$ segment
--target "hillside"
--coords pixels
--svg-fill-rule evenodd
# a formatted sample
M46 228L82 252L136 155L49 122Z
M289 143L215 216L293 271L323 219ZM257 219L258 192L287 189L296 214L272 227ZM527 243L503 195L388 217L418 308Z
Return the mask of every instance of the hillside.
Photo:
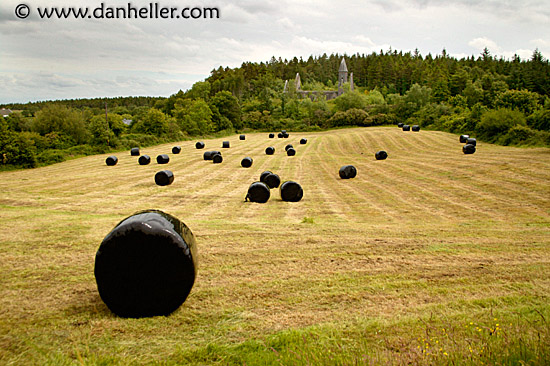
M106 154L90 156L40 168L0 173L0 265L0 363L9 364L244 364L340 364L457 362L513 364L519 360L542 365L550 360L550 305L550 149L504 147L481 142L475 155L463 155L457 135L436 131L404 132L396 127L370 127L290 134L290 138L269 140L266 133L251 133L241 142L238 135L206 141L206 150L221 150L222 140L230 140L231 149L223 149L224 163L205 162L191 140L178 143L183 150L166 165L139 166L129 152L118 153L119 163L112 168L105 165ZM95 252L104 237L119 221L139 210L157 208L180 218L196 234L199 256L199 275L187 301L169 317L124 320L113 315L99 298L93 273ZM282 202L276 189L267 204L244 203L247 188L265 169L278 173L282 179L298 181L304 189L304 199L296 203ZM174 171L175 182L166 188L154 185L154 172L165 169ZM337 169L346 164L356 165L358 172L356 179L340 180ZM141 154L169 153L173 144L142 148ZM290 142L297 149L297 156L287 158L283 147ZM383 149L390 154L386 161L375 161L374 152ZM247 155L255 160L250 169L240 167L240 160ZM266 146L275 146L275 156L264 155ZM307 145L298 144L301 137L308 137Z

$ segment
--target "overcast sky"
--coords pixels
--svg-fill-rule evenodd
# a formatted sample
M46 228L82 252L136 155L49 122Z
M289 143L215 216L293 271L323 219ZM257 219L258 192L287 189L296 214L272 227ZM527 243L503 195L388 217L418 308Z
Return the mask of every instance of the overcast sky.
M413 51L417 47L421 54L440 54L444 47L449 55L459 58L471 55L478 56L485 46L494 55L510 58L515 54L527 60L537 47L547 59L550 55L550 0L544 0L290 0L241 0L233 1L211 0L190 2L171 0L157 0L160 7L218 7L220 19L39 19L37 8L53 7L89 7L90 11L100 6L102 1L60 0L2 0L0 7L0 103L63 99L141 95L168 96L209 76L210 72L220 66L237 67L246 61L268 61L272 56L285 58L317 56L326 53L366 54L383 50ZM21 3L28 5L31 13L25 20L15 17L16 6ZM105 7L128 6L128 1L104 0ZM137 0L129 2L133 8L149 7L149 2Z

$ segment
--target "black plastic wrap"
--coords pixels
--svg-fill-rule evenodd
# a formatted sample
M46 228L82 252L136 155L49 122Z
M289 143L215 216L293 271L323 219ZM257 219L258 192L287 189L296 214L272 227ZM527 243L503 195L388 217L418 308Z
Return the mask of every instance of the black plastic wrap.
M213 160L214 155L221 155L221 152L219 151L205 151L203 155L204 160Z
M138 159L139 166L140 165L146 165L150 164L151 160L150 156L148 155L141 155Z
M268 138L274 138L275 136L275 134L274 133L270 133L268 136L270 137Z
M181 150L181 147L179 146L174 146L172 149L172 153L175 154L180 154Z
M268 201L270 197L270 189L265 183L261 182L254 182L249 186L247 194L245 198L245 201L260 203L264 203Z
M404 125L404 123L400 122L396 125L400 128L402 128Z
M289 138L289 134L285 132L283 133L282 134L283 138Z
M292 181L285 181L280 187L280 195L282 200L290 202L296 202L300 201L303 197L303 190L300 184L296 182Z
M345 165L340 168L339 173L340 178L344 179L348 179L355 178L357 174L357 169L352 165Z
M285 147L285 151L289 151L287 150L294 147L293 146L292 144L287 144Z
M387 152L383 150L376 152L375 155L376 160L385 160L388 156Z
M410 126L408 125L403 125L402 128L403 131L410 131Z
M161 154L156 157L156 159L158 164L166 164L168 163L170 159L168 155L166 154Z
M246 138L247 137L243 134L242 133L239 137L240 140L245 140Z
M467 135L461 135L459 138L459 142L462 143L466 143L468 138L471 136Z
M106 164L109 166L115 166L118 162L118 158L115 156L110 156L106 158Z
M214 164L219 164L223 162L223 158L221 154L215 154L212 156L212 160Z
M164 171L160 171L155 174L155 183L160 186L166 186L172 184L174 180L174 175L172 171L168 170L162 170Z
M291 147L292 148L289 148L286 152L288 157L289 156L294 156L296 155L296 151L295 149Z
M300 140L300 144L307 144L307 138L303 138Z
M284 136L280 131L277 136L279 137L277 138L283 138Z
M131 148L131 152L130 150L131 156L140 156L140 149L137 147Z
M200 141L198 143L197 141L195 145L196 149L203 149L205 146L204 142Z
M267 147L265 151L266 154L269 155L273 155L275 152L275 148L271 146L269 147Z
M281 181L280 177L276 174L274 173L270 173L272 174L268 174L264 179L264 183L271 189L279 187Z
M418 125L412 125L411 130L414 132L419 132L420 130L420 126Z
M181 306L188 296L194 284L198 268L198 261L196 240L190 229L178 219L161 211L149 210L137 213L123 220L105 237L96 254L94 272L99 293L104 302L112 312L122 317L137 318L164 315L168 315Z
M247 168L251 167L253 163L253 159L250 157L246 157L242 159L241 164L242 167Z
M230 148L230 142L228 141L223 141L222 144L222 148Z
M265 171L261 173L260 178L260 182L265 182L265 178L270 174L272 174L272 172L270 171Z
M474 154L476 151L476 146L471 144L465 144L462 149L464 154Z
M474 138L468 138L466 141L466 143L471 145L476 146L477 144L477 140Z

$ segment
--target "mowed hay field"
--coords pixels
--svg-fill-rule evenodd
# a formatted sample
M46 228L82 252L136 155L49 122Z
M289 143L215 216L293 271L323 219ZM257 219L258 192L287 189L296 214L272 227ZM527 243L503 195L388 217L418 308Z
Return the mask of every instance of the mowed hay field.
M206 149L196 151L194 140L140 149L153 158L149 166L140 166L129 151L119 152L117 166L105 166L106 155L81 158L37 169L0 173L0 365L52 364L250 364L488 364L548 364L550 360L550 148L514 148L478 143L476 154L463 155L457 135L434 131L404 132L396 127L374 127L307 133L291 133L288 139L269 139L266 133L206 140ZM93 272L95 253L103 238L124 218L143 209L160 209L186 222L197 238L200 272L186 302L169 317L126 319L113 315L99 298ZM304 198L298 203L283 202L275 189L266 204L243 202L248 187L266 169L303 185ZM165 168L174 172L174 183L163 188L154 184L154 173ZM342 181L337 174L340 167L349 163L358 168L357 178ZM203 151L221 150L224 158L222 165L203 160ZM168 165L156 165L155 156L164 153L171 155ZM239 161L247 155L255 159L251 168L242 168ZM288 157L283 148L290 142L297 150L296 156ZM386 149L389 159L376 162L374 153ZM180 155L170 154L174 144L183 147ZM274 156L264 154L267 145L277 148ZM222 149L222 140L230 140L231 149ZM309 139L306 145L298 144L301 137Z

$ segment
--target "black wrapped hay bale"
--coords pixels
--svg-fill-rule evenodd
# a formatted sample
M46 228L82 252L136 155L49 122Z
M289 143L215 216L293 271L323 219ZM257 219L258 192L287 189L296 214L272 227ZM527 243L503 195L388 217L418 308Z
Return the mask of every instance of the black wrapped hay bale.
M296 151L295 149L291 147L292 148L289 148L286 152L288 157L289 156L294 156L296 155Z
M284 136L280 131L277 136L279 137L277 138L284 138Z
M249 186L247 194L245 198L245 202L247 201L259 203L264 203L268 201L270 197L270 189L265 183L261 182L254 182Z
M285 181L280 187L280 195L282 200L290 202L297 202L301 200L303 196L303 190L301 186L297 182L291 181Z
M281 130L281 132L283 135L287 133L287 131L285 130Z
M283 138L289 138L289 134L285 132L284 134L283 132Z
M200 141L195 144L196 149L203 149L205 146L204 142Z
M291 144L287 144L285 147L285 151L287 151L291 148L293 148L293 145Z
M403 131L410 131L410 126L408 125L403 125L402 128Z
M275 148L270 146L271 147L267 147L265 151L266 154L269 155L273 155L275 151Z
M466 143L471 145L476 146L477 144L477 142L475 138L468 138L466 141Z
M382 150L377 152L376 151L375 156L376 160L385 160L388 156L387 152Z
M243 134L242 133L239 137L240 140L245 140L246 138L247 137Z
M271 189L279 187L279 186L281 182L280 178L277 174L273 173L271 173L264 178L264 183Z
M420 126L418 125L413 125L411 128L412 131L415 132L419 132L420 130Z
M168 315L181 306L188 296L194 284L198 268L197 246L194 235L188 227L176 218L161 211L150 210L137 213L123 220L104 238L96 254L94 273L100 297L111 311L119 316L134 318Z
M181 147L179 146L174 146L172 149L172 153L175 154L180 154L181 150Z
M352 165L345 165L340 168L339 173L340 178L344 179L348 179L355 178L357 174L357 169Z
M265 171L261 173L260 178L260 182L265 182L265 178L270 174L272 174L272 172L270 171Z
M223 162L223 158L221 154L214 154L212 158L214 164L219 164Z
M113 166L117 164L118 160L119 159L115 156L110 156L106 158L106 164L109 166Z
M307 144L307 139L306 138L302 138L300 141L300 144Z
M146 155L143 155L139 157L138 161L139 165L146 165L150 164L151 160L150 156Z
M268 138L274 138L275 136L275 134L274 133L270 133L268 136L270 137Z
M223 141L222 144L222 148L230 148L230 142L228 141Z
M213 160L214 155L218 154L221 155L221 152L219 151L206 151L205 153L204 151L203 158L205 160Z
M242 167L247 168L251 167L253 163L253 159L250 157L246 157L242 159L241 164Z
M168 155L166 154L159 154L156 159L158 164L166 164L168 163L170 159Z
M468 138L471 136L467 135L461 135L459 138L459 142L462 143L466 143Z
M465 144L462 149L464 154L474 154L476 151L476 146L471 144Z
M172 184L174 180L174 175L172 171L168 170L162 170L164 171L160 171L155 174L155 183L160 186L166 186Z
M140 156L140 149L137 147L131 148L131 152L130 150L131 156Z
M397 126L399 127L397 128L402 128L404 125L405 124L401 122L400 123L399 122Z

